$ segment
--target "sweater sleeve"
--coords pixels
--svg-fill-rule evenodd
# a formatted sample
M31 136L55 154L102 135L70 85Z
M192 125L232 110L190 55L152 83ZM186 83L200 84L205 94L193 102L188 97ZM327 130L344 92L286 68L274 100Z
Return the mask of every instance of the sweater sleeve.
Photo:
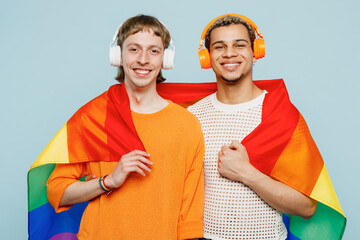
M76 163L74 164L57 164L54 170L50 176L47 182L47 195L50 205L54 208L56 213L62 212L69 209L73 205L64 206L60 206L60 202L63 196L65 190L68 186L77 181L82 177L89 174L87 164L83 163Z
M188 165L186 173L187 174L185 179L183 197L178 226L178 239L182 239L201 238L203 235L203 225L204 197L204 177L203 170L204 148L205 150L203 135L199 126L200 131L198 139L198 143L194 142L194 147L193 154L189 154L188 158Z

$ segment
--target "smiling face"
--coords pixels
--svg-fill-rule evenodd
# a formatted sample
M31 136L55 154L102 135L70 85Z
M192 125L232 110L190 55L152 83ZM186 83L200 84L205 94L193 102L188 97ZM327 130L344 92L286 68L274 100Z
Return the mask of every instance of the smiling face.
M155 35L152 29L148 29L150 30L141 31L131 35L124 40L122 50L121 66L123 67L125 75L125 83L129 86L140 88L144 88L152 84L156 84L156 79L159 74L162 67L164 47L161 37Z
M210 55L212 67L218 81L223 81L230 84L234 84L243 79L248 79L252 80L252 64L256 62L251 46L251 43L247 28L241 24L233 24L228 26L220 27L213 29L210 36Z

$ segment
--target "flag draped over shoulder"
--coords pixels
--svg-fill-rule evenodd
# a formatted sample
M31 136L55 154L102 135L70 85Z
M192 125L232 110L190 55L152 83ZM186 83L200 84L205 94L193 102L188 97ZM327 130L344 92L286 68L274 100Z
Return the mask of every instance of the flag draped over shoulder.
M262 172L284 183L310 197L318 201L317 210L313 217L308 221L296 216L284 214L284 221L289 231L288 239L341 239L346 223L346 219L340 205L321 156L311 136L305 121L299 112L291 103L283 81L279 80L253 81L259 88L268 91L263 104L262 123L242 141L248 152L251 163ZM88 203L75 204L69 211L56 213L47 200L46 191L46 182L56 164L61 164L94 161L118 161L122 155L136 149L145 150L136 132L131 116L129 100L124 86L118 84L111 86L109 90L91 101L78 110L74 115L59 131L40 155L31 167L28 173L28 223L29 239L33 240L52 239L76 239L76 234L79 228L82 213ZM185 107L216 91L216 83L162 83L157 85L157 90L161 96Z

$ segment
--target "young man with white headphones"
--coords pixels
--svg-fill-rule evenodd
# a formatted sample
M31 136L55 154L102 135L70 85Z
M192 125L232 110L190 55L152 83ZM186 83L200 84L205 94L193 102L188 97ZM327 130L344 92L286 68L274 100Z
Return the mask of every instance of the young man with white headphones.
M110 50L110 64L119 67L119 73L116 78L121 84L114 85L107 92L91 101L75 114L75 123L68 124L68 133L78 127L76 123L84 121L87 126L76 139L81 138L83 133L87 137L84 149L90 150L78 153L76 148L70 157L76 158L73 164L58 164L48 180L47 197L57 213L65 211L74 204L90 200L83 214L77 239L112 239L164 239L189 239L203 237L203 165L204 143L200 124L196 117L178 105L161 97L156 90L156 83L165 80L160 70L173 68L174 54L170 34L166 27L153 16L139 15L125 21L116 32ZM97 178L85 182L77 181L86 174ZM122 145L130 151L120 154ZM129 128L133 128L129 137L125 136ZM127 117L121 116L129 109ZM94 132L90 131L90 126L94 126ZM120 121L129 118L124 124ZM80 143L73 141L75 147ZM117 40L117 46L112 46ZM89 158L83 162L82 158ZM104 128L100 127L104 123Z
M259 126L262 120L262 109L264 100L268 92L258 87L253 81L252 73L253 65L257 59L265 55L264 41L259 30L253 22L245 17L234 14L228 14L217 18L208 24L202 35L202 39L205 38L205 49L200 42L199 55L202 68L212 68L215 74L217 82L217 92L205 98L187 109L197 116L201 123L205 141L205 154L204 163L205 185L204 234L204 238L216 240L237 239L279 239L283 240L287 238L287 231L282 219L282 212L303 217L308 220L316 211L316 201L283 183L265 174L250 163L247 150L240 142ZM261 150L256 147L252 153L256 154ZM256 39L255 28L259 37Z

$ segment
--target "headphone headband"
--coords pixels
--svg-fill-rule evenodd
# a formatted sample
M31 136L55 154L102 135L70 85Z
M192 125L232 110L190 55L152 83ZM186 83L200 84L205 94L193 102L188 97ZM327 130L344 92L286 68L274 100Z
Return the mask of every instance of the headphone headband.
M121 27L122 27L123 23L121 23L117 29L112 39L112 43L111 41L110 46L111 48L112 44L114 44L118 37L119 32Z
M198 50L201 68L206 69L211 68L211 61L210 57L209 50L204 47L204 39L207 32L209 28L213 25L215 21L225 16L233 16L240 17L254 28L257 34L258 38L257 38L253 41L253 45L254 57L257 59L261 58L265 56L265 46L264 39L259 29L253 21L246 17L238 14L224 14L214 19L209 23L207 25L203 31L201 35L200 44Z
M242 15L236 14L226 14L219 16L214 19L210 22L209 22L203 31L201 35L200 43L200 47L204 46L203 45L203 41L207 32L210 27L211 26L212 26L215 21L223 17L228 16L236 16L241 18L251 25L255 30L258 36L258 37L263 38L263 37L259 29L253 21L246 17Z

